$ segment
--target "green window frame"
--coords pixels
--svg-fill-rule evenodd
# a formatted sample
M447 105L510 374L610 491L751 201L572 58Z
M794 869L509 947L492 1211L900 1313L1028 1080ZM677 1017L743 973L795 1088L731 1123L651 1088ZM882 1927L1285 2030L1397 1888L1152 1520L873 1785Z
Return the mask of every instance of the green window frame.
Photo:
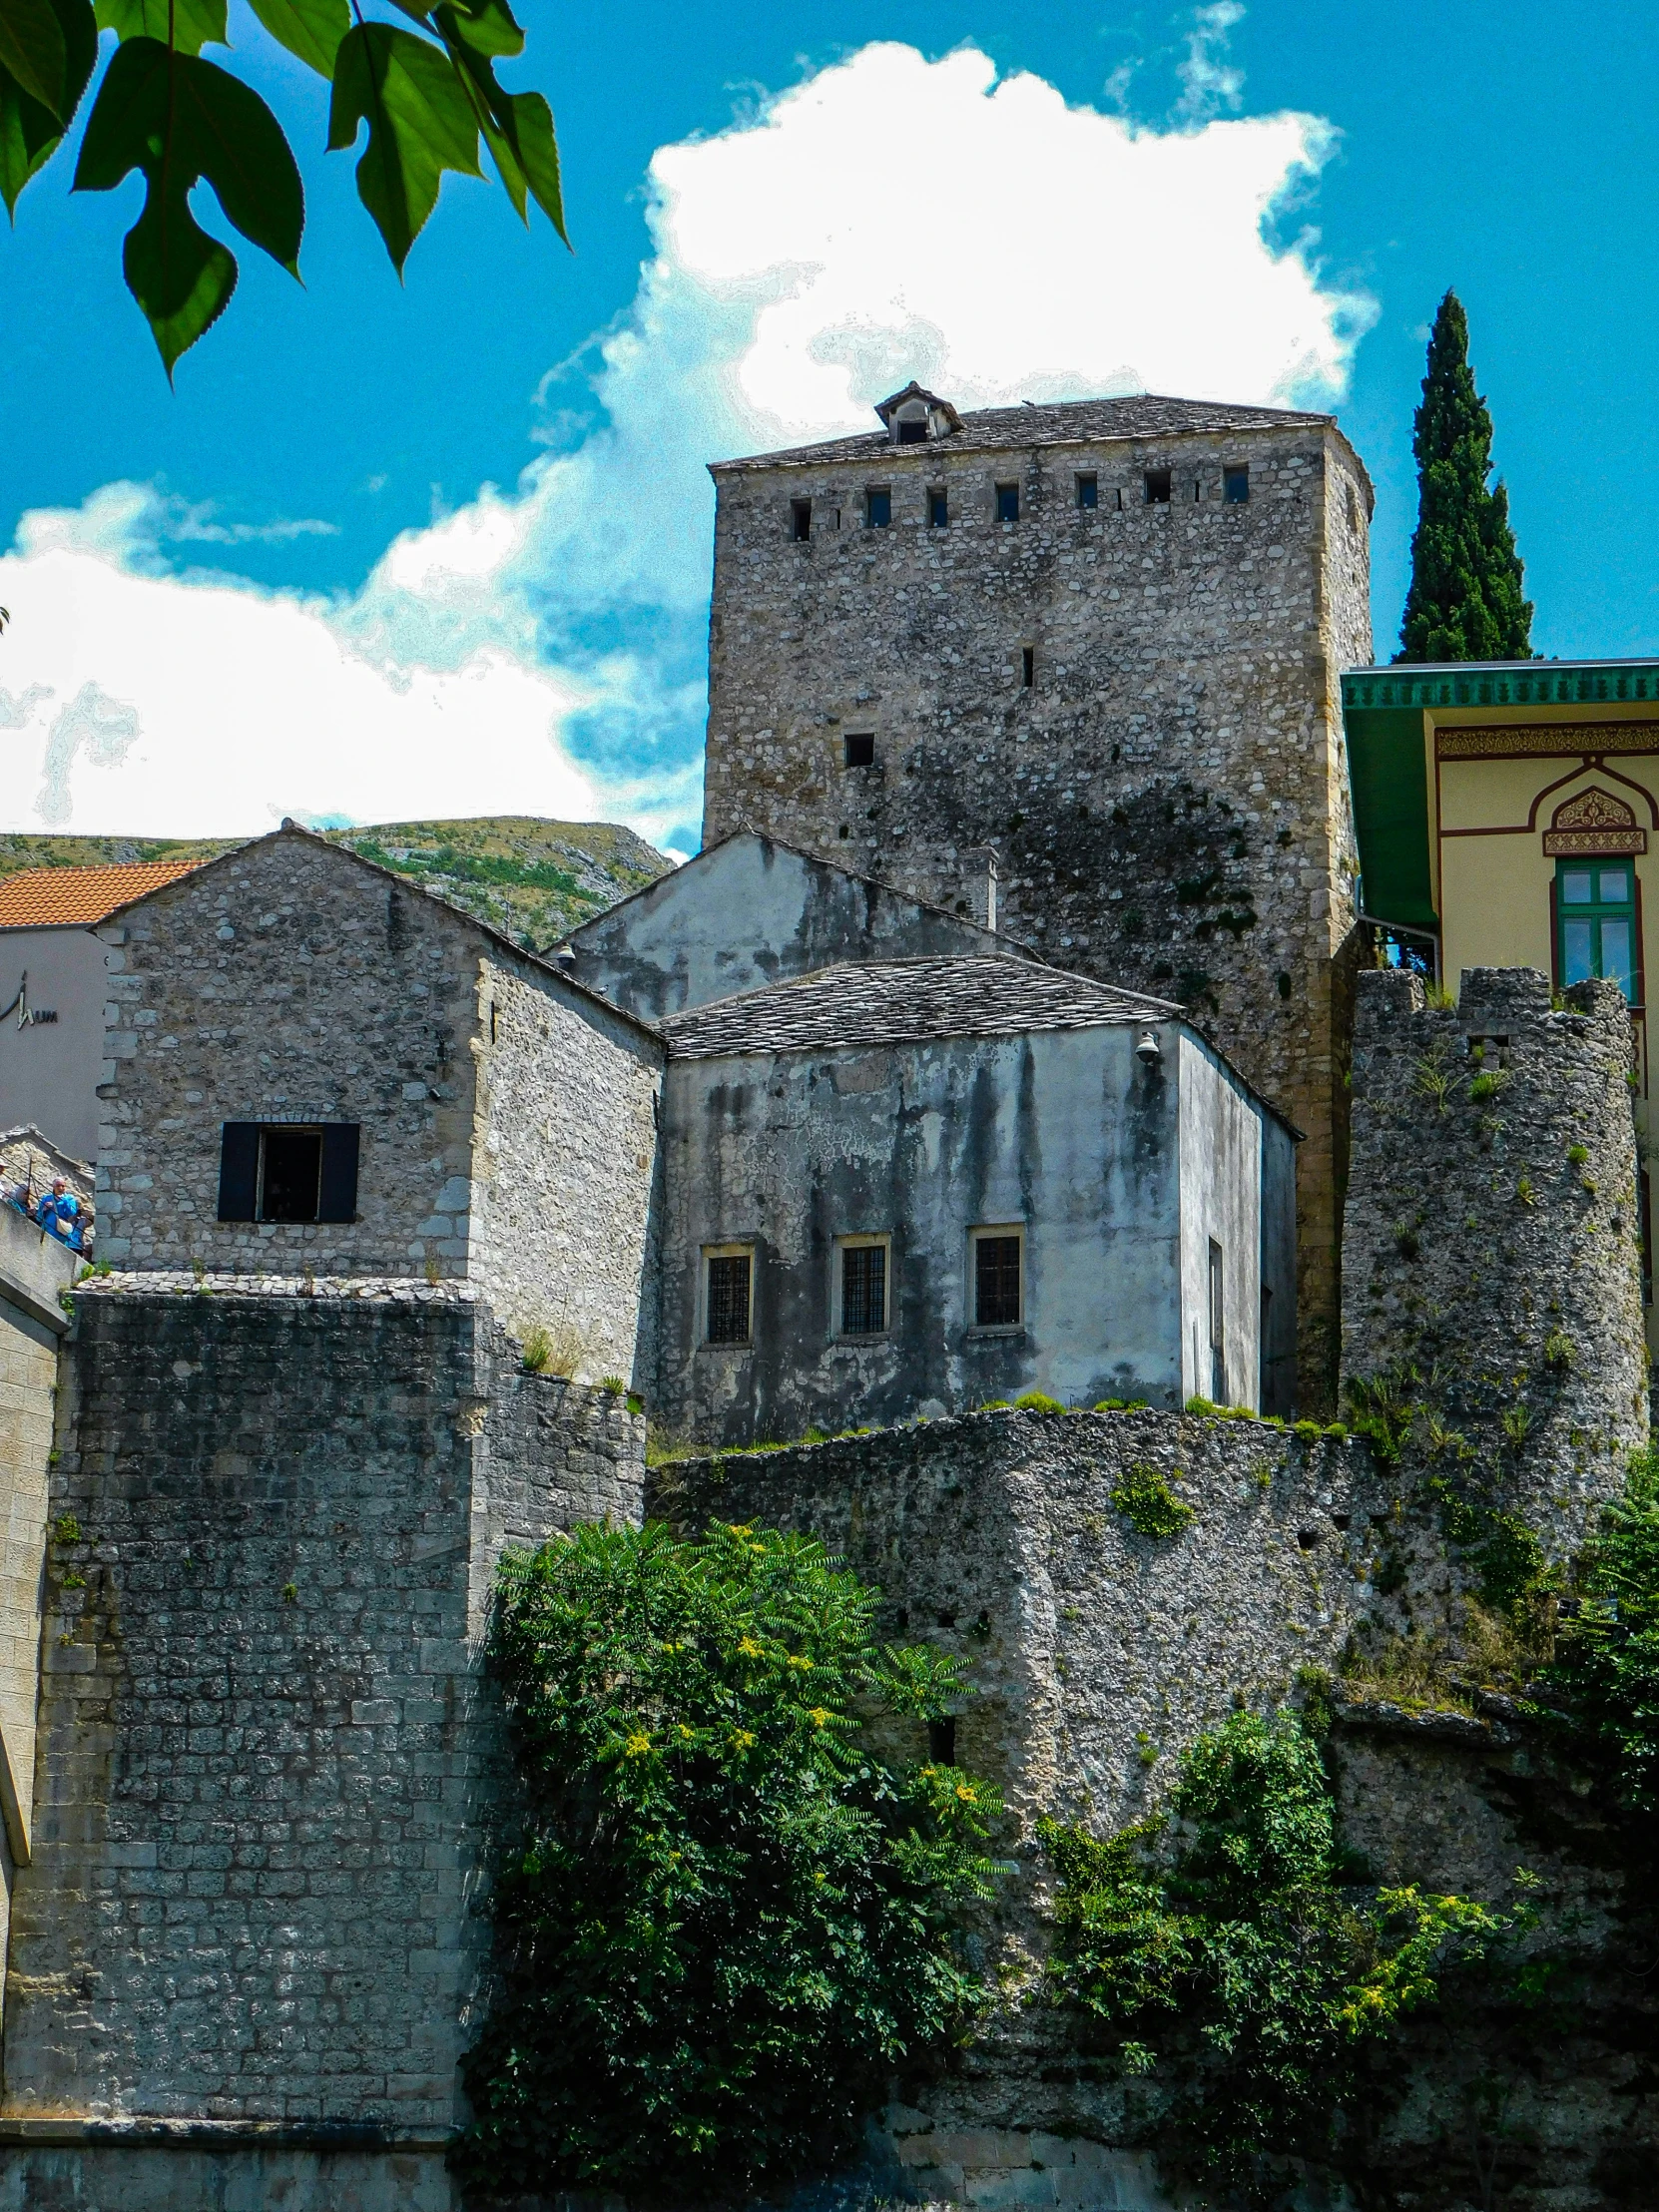
M1555 886L1558 978L1563 987L1594 976L1617 980L1628 1001L1636 1001L1638 968L1636 885L1633 861L1627 857L1557 859Z

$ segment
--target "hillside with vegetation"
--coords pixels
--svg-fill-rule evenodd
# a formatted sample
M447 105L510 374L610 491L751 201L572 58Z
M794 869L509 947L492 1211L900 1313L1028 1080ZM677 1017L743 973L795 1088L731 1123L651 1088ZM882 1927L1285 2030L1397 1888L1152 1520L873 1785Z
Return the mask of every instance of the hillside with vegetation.
M529 948L543 949L573 927L655 880L673 864L636 833L618 825L558 823L531 818L492 817L365 826L323 832L332 839L434 891ZM35 866L80 866L200 855L206 859L231 848L237 839L168 839L15 832L0 834L0 874Z

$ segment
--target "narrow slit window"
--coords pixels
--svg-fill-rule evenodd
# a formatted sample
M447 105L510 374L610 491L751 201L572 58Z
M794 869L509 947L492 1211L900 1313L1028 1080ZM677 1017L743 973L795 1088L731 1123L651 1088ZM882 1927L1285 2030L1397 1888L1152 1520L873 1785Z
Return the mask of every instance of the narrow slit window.
M1208 1308L1211 1374L1209 1394L1215 1403L1229 1403L1225 1352L1225 1289L1223 1248L1212 1238L1208 1248Z
M1202 502L1203 496L1202 480L1194 479L1192 497L1195 504Z
M1124 510L1124 505L1123 492L1120 486L1116 491L1115 500L1116 510L1120 512Z
M841 1333L845 1336L867 1336L883 1334L887 1326L887 1247L882 1243L843 1246L841 1256Z
M796 499L791 502L792 537L795 542L807 542L811 539L812 503L810 499Z
M929 1759L936 1765L954 1766L956 1751L956 1723L953 1715L927 1723Z
M860 769L874 766L875 742L873 733L848 733L844 740L844 766L848 769Z
M1226 503L1239 504L1248 502L1250 494L1249 481L1249 469L1247 465L1227 466L1224 470L1224 499Z
M1020 519L1019 488L1017 483L1005 483L995 486L996 516L999 523L1015 523Z
M1022 649L1021 661L1022 675L1022 687L1028 689L1034 687L1035 662L1034 647L1027 646Z
M927 496L927 520L929 528L940 529L948 527L948 498L945 489L929 489Z
M979 1328L1007 1328L1020 1326L1022 1318L1021 1281L1021 1236L1016 1233L979 1234L974 1240L974 1325Z
M1075 479L1076 495L1076 505L1081 510L1092 510L1098 508L1098 479L1096 474L1077 474Z
M1166 467L1146 470L1144 476L1145 504L1167 504L1171 502L1172 482L1172 471Z
M707 1341L712 1344L743 1344L750 1341L752 1321L752 1254L747 1253L712 1255L707 1259Z
M890 487L870 487L865 493L865 526L871 529L883 529L889 527L891 522L891 498Z

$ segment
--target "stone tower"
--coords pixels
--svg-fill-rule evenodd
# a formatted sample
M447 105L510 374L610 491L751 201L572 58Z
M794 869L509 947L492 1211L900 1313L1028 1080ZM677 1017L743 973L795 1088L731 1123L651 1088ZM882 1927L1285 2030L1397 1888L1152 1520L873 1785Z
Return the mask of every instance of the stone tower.
M1334 1378L1342 1093L1341 990L1358 889L1339 697L1341 670L1370 661L1368 474L1332 416L1146 396L962 413L914 384L879 406L876 432L719 465L704 835L709 842L746 824L1000 927L1060 964L1179 1001L1304 1133L1298 1180L1303 1395L1317 1399Z

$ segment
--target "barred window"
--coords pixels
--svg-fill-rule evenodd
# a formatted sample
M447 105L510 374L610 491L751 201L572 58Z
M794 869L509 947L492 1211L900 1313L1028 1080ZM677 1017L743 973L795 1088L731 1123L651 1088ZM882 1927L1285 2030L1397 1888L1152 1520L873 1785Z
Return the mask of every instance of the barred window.
M886 1329L886 1269L887 1251L884 1243L843 1246L841 1257L841 1333L848 1336L882 1334Z
M751 1340L751 1306L752 1254L747 1253L710 1255L707 1262L707 1341L713 1344L743 1344Z
M983 1329L1018 1326L1022 1319L1021 1296L1021 1238L1017 1233L978 1234L974 1240L974 1325Z

